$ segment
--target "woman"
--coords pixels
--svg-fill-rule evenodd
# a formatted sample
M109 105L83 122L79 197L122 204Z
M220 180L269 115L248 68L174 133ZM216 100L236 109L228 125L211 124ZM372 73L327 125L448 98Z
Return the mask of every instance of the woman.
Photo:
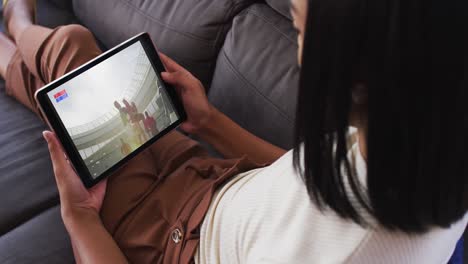
M85 189L66 161L54 134L45 131L44 136L48 142L61 199L62 216L72 241L77 262L92 263L160 262L177 263L295 263L443 263L448 260L468 221L468 181L465 156L468 114L465 108L468 73L466 52L468 23L465 18L468 8L464 1L372 0L292 0L292 12L298 33L299 61L302 71L297 112L296 145L293 151L286 152L253 136L211 106L199 81L172 60L162 55L167 71L162 77L177 88L188 114L188 121L181 126L184 131L198 136L210 143L231 160L211 159L198 144L177 133L170 134L133 160L107 181L90 190ZM30 93L41 81L47 82L100 53L92 37L84 28L72 26L51 30L32 25L31 0L11 0L6 9L9 32L17 45L1 37L0 51L11 56L1 56L0 73L7 78L7 91L32 109L36 109ZM351 125L358 128L358 142L348 149L347 134ZM57 53L74 60L52 60ZM80 45L58 45L75 39ZM258 163L274 163L262 168ZM251 160L239 157L246 154ZM35 34L42 38L30 39Z
M144 112L145 117L143 121L146 133L150 139L152 137L159 133L158 128L157 130L157 125L156 121L154 117L149 115L147 111Z
M126 127L128 123L128 113L127 109L122 107L119 102L115 101L114 102L114 106L119 112L119 113L123 126Z

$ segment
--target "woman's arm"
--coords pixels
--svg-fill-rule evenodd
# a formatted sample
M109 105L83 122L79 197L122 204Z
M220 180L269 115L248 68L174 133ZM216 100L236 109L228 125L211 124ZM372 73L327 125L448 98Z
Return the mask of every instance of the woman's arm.
M248 155L250 159L258 163L269 163L273 162L285 153L286 151L267 142L257 137L241 127L233 121L213 107L208 100L203 85L191 73L163 54L159 54L168 72L162 73L163 79L174 86L182 100L183 104L188 116L188 119L181 127L185 132L196 135L216 148L222 154L228 158L234 158Z
M128 263L124 255L112 237L107 231L102 224L98 214L87 212L79 216L76 215L68 217L69 221L65 215L64 217L64 221L72 242L74 251L75 259L77 263Z
M105 180L88 190L81 181L69 164L60 145L55 135L51 132L45 131L43 137L47 140L53 166L56 181L59 192L61 204L61 212L63 221L72 241L73 250L75 257L77 263L128 263L125 257L111 236L104 227L99 217L99 212L101 208L106 188L107 181Z
M197 136L210 144L214 147L227 158L234 158L246 155L254 161L258 163L269 163L273 162L286 153L286 151L264 140L259 138L241 127L225 115L216 109L213 109L210 120L203 128L198 131Z

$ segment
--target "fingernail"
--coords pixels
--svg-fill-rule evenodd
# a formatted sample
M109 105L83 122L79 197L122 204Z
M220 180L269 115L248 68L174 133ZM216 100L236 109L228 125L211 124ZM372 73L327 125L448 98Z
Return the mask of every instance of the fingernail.
M166 72L165 72L161 72L161 76L164 77L166 77L170 74Z
M50 136L50 132L48 131L43 131L43 136L47 142L49 142Z

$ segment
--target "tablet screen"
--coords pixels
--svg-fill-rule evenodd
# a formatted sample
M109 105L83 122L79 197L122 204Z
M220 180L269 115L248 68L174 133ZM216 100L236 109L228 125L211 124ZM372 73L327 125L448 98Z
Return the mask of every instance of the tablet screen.
M93 178L97 178L104 172L116 164L166 128L178 121L179 117L171 101L164 85L151 64L143 46L140 42L136 42L118 53L47 93L47 95L90 173Z

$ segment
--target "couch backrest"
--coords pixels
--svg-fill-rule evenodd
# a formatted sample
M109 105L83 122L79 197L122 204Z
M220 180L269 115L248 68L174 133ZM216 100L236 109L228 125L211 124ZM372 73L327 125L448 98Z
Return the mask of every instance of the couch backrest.
M47 0L47 2L49 2L62 9L65 11L70 11L72 10L73 2L72 0ZM40 5L45 2L44 0L42 3L39 3Z
M292 148L293 132L299 70L297 64L297 36L293 28L292 22L265 4L256 4L246 9L235 18L219 56L209 95L211 102L243 127L264 139L286 149Z
M149 32L158 48L187 68L207 86L210 84L217 56L234 16L246 6L250 4L255 0L152 0L129 1L125 0L73 0L75 13L82 23L93 31L101 42L108 47L114 46L132 36L144 31Z
M289 0L265 0L268 5L276 11L281 14L285 17L290 19L291 21L292 19L291 13L290 11L290 7L291 1Z

